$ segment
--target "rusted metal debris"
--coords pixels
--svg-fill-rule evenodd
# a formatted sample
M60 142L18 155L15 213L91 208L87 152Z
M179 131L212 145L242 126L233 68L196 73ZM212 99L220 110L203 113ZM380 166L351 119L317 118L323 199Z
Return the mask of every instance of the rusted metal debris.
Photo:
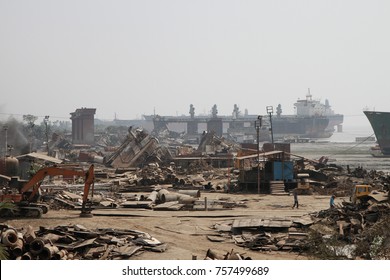
M144 192L142 194L132 193L124 193L100 192L96 194L91 198L94 209L102 209L113 208L117 209L124 208L139 208L155 210L197 210L201 211L208 210L228 210L237 207L245 207L244 202L234 202L223 200L210 200L206 201L201 197L201 193L199 189L184 189L184 190L173 188L169 186L162 186L158 185L153 187L153 190L148 194ZM82 195L80 192L63 191L48 193L46 199L51 209L73 209L77 210L81 207Z
M358 258L367 259L390 259L390 203L373 203L369 206L357 205L347 202L343 202L342 205L336 208L323 210L312 214L313 218L317 221L309 228L322 238L321 242L328 245L332 250L333 254L339 258L347 258L354 259ZM377 247L374 251L375 240L381 240L380 245L376 244Z
M237 252L233 249L229 252L223 255L218 253L211 249L208 249L208 250L204 259L205 260L251 260L251 258L249 257L245 257L244 254L241 254Z
M8 251L11 259L36 260L81 259L105 259L109 260L122 259L130 259L133 255L142 253L143 251L164 252L167 248L167 246L147 233L134 230L103 228L92 230L87 229L80 225L66 226L59 226L52 228L48 228L40 227L39 231L35 231L29 226L24 229L16 229L1 223L1 241Z
M354 259L358 258L369 259L390 259L390 203L373 203L367 207L344 202L341 206L324 210L300 217L291 219L281 218L264 219L260 218L247 218L230 220L216 223L213 227L220 235L216 237L212 236L207 238L213 242L221 242L232 240L238 246L253 250L268 251L276 251L281 250L305 253L314 257L336 259ZM327 248L328 252L325 257L316 251L321 247Z
M105 161L107 165L116 168L122 168L135 167L146 164L151 161L159 161L163 160L169 161L172 157L169 151L162 146L160 146L157 138L152 137L142 129L134 129L133 130L131 126L128 131L129 132L126 138L120 146L115 152L110 155L106 157Z
M271 251L283 250L292 251L302 251L307 245L307 233L301 228L302 224L284 218L280 219L276 218L272 219L251 218L253 219L236 219L227 223L219 223L214 225L214 228L223 236L230 237L237 246L248 248L252 250Z

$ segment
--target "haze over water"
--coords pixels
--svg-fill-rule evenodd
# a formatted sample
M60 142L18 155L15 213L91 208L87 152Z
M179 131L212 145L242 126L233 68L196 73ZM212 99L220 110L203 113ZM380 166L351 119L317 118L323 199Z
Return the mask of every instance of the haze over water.
M333 163L346 168L348 164L352 170L357 167L362 167L368 170L375 170L390 173L390 158L383 158L373 157L370 152L370 148L376 145L376 143L368 141L364 142L356 142L356 137L366 137L375 136L373 131L368 121L359 117L359 121L351 122L347 119L343 126L343 131L334 133L331 138L320 140L314 143L293 143L291 146L291 152L296 155L315 160L319 159L322 156L327 156L329 159L329 163Z

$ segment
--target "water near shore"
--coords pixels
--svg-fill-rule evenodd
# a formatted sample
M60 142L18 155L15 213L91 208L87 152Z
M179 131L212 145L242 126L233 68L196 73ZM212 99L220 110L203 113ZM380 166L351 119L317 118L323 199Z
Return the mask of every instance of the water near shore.
M370 148L376 144L375 142L355 142L356 137L362 137L366 138L370 136L374 136L371 128L366 126L360 127L346 127L343 132L336 132L331 138L323 140L319 140L313 143L291 143L291 153L300 156L310 159L318 159L323 156L329 157L329 163L333 163L345 167L349 165L351 169L355 168L360 166L368 170L373 170L373 169L390 173L390 158L383 158L373 157L370 152Z

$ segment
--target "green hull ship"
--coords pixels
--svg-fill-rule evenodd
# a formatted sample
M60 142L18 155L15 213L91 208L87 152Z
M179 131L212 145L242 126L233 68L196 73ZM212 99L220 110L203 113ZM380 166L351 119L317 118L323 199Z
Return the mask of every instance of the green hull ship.
M390 112L365 111L364 112L364 113L368 119L371 125L376 137L381 153L384 156L390 156Z

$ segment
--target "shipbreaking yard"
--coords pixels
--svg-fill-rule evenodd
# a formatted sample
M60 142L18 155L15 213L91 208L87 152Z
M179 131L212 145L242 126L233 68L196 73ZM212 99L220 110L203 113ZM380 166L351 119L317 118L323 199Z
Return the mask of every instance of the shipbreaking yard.
M23 218L2 220L2 243L8 247L11 258L20 259L153 259L161 260L178 259L278 259L288 260L293 259L388 259L389 255L389 203L373 203L366 208L352 205L342 188L325 189L321 187L311 195L299 195L299 209L292 209L293 197L287 194L271 194L225 193L220 190L204 190L204 185L198 185L198 191L188 191L188 186L175 188L170 185L140 186L129 186L122 175L119 179L97 180L94 201L93 217L80 217L80 187L67 186L57 180L47 187L48 193L44 194L45 201L49 204L50 210L39 219ZM327 193L339 193L336 199L337 208L329 210L329 197ZM213 187L217 187L219 180L198 180L202 182L210 182ZM379 201L386 199L385 193L378 192L377 196ZM211 176L220 178L218 171L226 174L226 170L218 170ZM165 203L160 194L165 194Z
M294 154L289 143L240 144L218 136L211 132L205 132L197 145L186 144L178 135L160 130L156 135L141 128L131 127L94 137L93 110L84 108L72 114L72 141L60 135L54 135L41 152L33 152L12 156L8 154L2 161L2 177L1 242L8 259L35 259L152 260L230 259L242 260L375 259L390 259L390 233L389 175L383 171L367 170L359 163L354 166L341 166L329 162L327 157L311 159ZM370 192L356 200L350 198L356 185L368 186ZM293 191L298 193L299 208L293 208ZM335 195L335 208L330 208L330 195Z

